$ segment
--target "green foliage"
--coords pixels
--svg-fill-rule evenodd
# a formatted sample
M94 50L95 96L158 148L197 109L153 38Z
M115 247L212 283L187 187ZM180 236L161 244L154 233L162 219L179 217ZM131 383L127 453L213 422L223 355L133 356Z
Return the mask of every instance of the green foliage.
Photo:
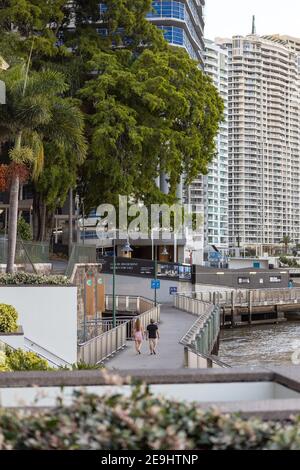
M88 364L82 361L79 362L74 364L73 364L70 366L61 367L60 369L63 370L71 370L75 371L80 370L96 370L103 369L103 365L94 365Z
M7 364L7 357L4 350L0 350L0 372L9 372L11 371Z
M165 202L174 202L176 198L176 188L182 174L185 173L187 184L201 173L206 173L208 164L215 156L215 139L223 111L223 103L210 79L199 70L197 63L189 58L185 51L170 48L165 51L144 50L138 57L126 49L116 52L99 52L90 63L91 70L97 70L97 77L93 80L89 80L81 92L81 97L89 107L90 155L85 164L83 174L83 193L89 207L96 206L103 201L116 203L117 194L133 195L138 199L147 202L163 202L163 195L158 191L155 181L161 171L169 175L170 193Z
M0 332L3 333L13 333L17 331L18 325L17 327L18 314L15 308L9 305L4 304L0 304Z
M22 272L11 274L0 274L0 285L44 285L49 286L53 285L60 286L65 286L70 284L70 280L66 276L58 275L43 275L33 274Z
M43 95L41 86L31 95L34 88L29 86L28 101L13 99L23 112L0 116L0 134L6 133L12 142L15 129L23 126L28 113L27 128L22 146L16 157L32 156L26 151L33 149L35 155L41 156L41 142L44 150L43 171L35 171L35 195L52 211L64 204L69 189L76 186L85 200L86 210L103 202L117 203L117 194L130 195L146 203L173 203L176 199L176 186L182 173L187 174L187 183L202 173L206 173L208 164L215 155L215 138L223 111L223 104L211 81L200 71L196 62L190 59L185 51L169 46L158 29L145 18L152 5L151 0L104 0L108 8L101 20L109 34L104 38L95 29L100 19L99 0L74 0L73 5L76 15L76 29L68 28L71 12L68 0L52 0L45 5L38 0L6 0L0 4L0 51L13 67L5 76L8 81L9 102L11 97L10 77L15 64L24 64L32 46L33 50L30 82L35 77L37 82L40 73L53 73L55 94L52 100L58 104L54 111L48 99L48 91ZM82 146L82 116L78 110L79 103L73 97L81 98L81 108L87 122L88 160L80 167L87 148ZM167 197L156 187L155 180L160 172L168 173L170 181L170 193ZM81 137L81 145L66 145L65 135ZM32 119L36 116L45 121L37 129ZM9 116L10 128L1 128ZM14 91L23 89L20 82ZM20 34L12 30L12 25L17 28ZM33 136L37 137L33 146Z
M106 0L102 1L107 5L107 12L100 19L99 10L99 2L96 0L78 0L74 2L77 15L77 27L85 29L90 23L90 18L95 23L101 19L104 22L107 29L107 37L101 40L101 49L115 47L125 47L135 51L139 52L145 48L154 47L165 48L167 47L161 32L146 19L146 14L151 10L152 4L152 0L120 0L117 2L114 0Z
M83 134L83 117L77 106L77 102L60 96L69 89L62 74L49 69L30 73L27 81L24 64L10 68L4 72L0 72L0 78L6 81L7 105L0 106L0 123L2 130L8 141L15 141L21 132L22 144L19 151L28 154L31 150L31 157L26 160L38 162L39 158L43 157L42 146L44 141L52 141L61 146L64 150L75 153L79 158L83 159L86 152L86 146ZM11 157L19 163L19 157L12 152ZM34 165L36 176L40 173ZM26 92L23 91L26 82Z
M24 219L25 218L20 218L18 221L18 237L22 239L24 241L31 241L32 239L32 232L30 224L27 223Z
M279 259L281 263L290 267L291 268L299 268L299 265L296 259L295 258L291 258L286 256L281 256Z
M68 21L70 10L66 8L68 2L65 0L52 0L47 2L39 0L2 0L0 3L0 24L1 42L7 43L11 37L14 42L14 49L21 55L27 55L32 45L32 37L35 38L34 56L39 57L44 56L57 56L66 55L66 48L57 46L57 35L61 29ZM10 59L10 54L8 53L7 59ZM9 47L4 49L9 51ZM15 32L11 35L12 30Z
M300 450L300 417L284 423L270 421L268 422L255 418L244 419L237 415L223 414L217 410L203 411L196 404L180 403L161 396L157 397L151 395L146 387L135 387L131 396L107 395L102 398L81 392L76 395L72 406L58 406L50 411L39 411L23 413L12 410L4 410L0 415L0 449L27 450L158 450ZM101 433L98 429L101 424Z
M52 369L48 365L47 361L41 358L36 354L32 352L27 352L20 349L16 350L11 350L13 349L8 348L6 352L7 360L7 365L11 371L47 371Z

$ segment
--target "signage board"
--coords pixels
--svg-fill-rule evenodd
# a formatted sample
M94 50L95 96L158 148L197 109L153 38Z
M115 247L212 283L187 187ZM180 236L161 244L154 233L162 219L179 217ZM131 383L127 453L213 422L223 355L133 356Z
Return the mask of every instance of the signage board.
M170 287L169 290L170 295L174 295L178 293L178 288L176 287Z
M152 280L151 283L151 289L156 290L160 289L161 286L160 281L161 280Z
M155 263L150 260L144 260L124 258L118 258L116 260L116 273L119 275L124 275L151 278L155 278ZM182 281L192 281L192 265L184 265L173 263L167 263L157 262L157 277L160 279ZM113 260L112 256L98 256L97 260L102 266L102 273L111 274L113 273Z

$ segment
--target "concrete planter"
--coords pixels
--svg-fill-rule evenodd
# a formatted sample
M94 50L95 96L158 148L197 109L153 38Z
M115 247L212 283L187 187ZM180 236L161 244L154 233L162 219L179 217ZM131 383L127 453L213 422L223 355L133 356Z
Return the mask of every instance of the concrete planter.
M71 364L77 362L77 288L74 286L19 286L0 286L0 303L11 305L18 311L20 324L23 326L24 332L25 343L33 345L36 351L53 359L57 358L62 359L61 363L65 362Z

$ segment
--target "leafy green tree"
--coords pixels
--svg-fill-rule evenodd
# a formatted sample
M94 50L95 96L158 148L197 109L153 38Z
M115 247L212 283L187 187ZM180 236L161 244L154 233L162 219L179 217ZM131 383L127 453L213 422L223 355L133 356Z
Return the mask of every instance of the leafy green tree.
M49 70L29 73L27 66L17 66L0 73L0 79L5 79L7 91L7 104L0 107L0 131L3 139L10 143L11 147L9 155L12 163L20 167L30 166L33 179L39 176L43 167L45 158L44 147L44 142L53 142L80 158L85 157L86 147L83 132L83 117L77 105L73 100L61 97L68 87L62 74ZM7 272L13 272L16 246L18 211L18 202L20 179L20 174L16 170L12 176L10 191L10 206L8 236L8 255Z
M44 235L45 219L50 218L57 206L63 206L68 190L78 184L87 208L103 202L116 202L116 195L120 193L134 196L146 203L157 202L173 202L175 198L175 188L183 171L187 174L187 183L200 173L205 173L209 161L215 156L214 140L224 105L211 82L199 69L197 63L190 59L185 51L169 47L161 32L145 18L152 5L151 0L104 0L108 10L100 17L99 0L75 0L71 3L66 0L0 0L0 49L12 65L27 57L32 47L32 70L41 71L46 67L63 74L68 84L63 96L80 97L82 101L82 110L87 117L87 128L86 133L89 144L88 158L84 166L80 167L74 153L58 148L54 140L44 139L45 158L42 172L34 181L35 204L34 217L38 229L34 231L35 238L42 239ZM160 172L168 173L170 181L170 195L164 196L156 186L155 181ZM76 15L75 28L69 27L74 11ZM106 28L106 35L99 34L98 27ZM17 28L12 31L12 24Z
M32 232L30 224L29 224L25 221L23 217L22 217L18 220L17 233L18 237L22 239L20 240L27 241L31 241L32 239Z
M46 54L50 56L57 55L62 49L58 47L57 42L58 35L62 28L69 23L71 10L68 5L71 3L66 0L49 0L45 1L37 0L0 0L0 20L1 42L7 42L7 40L13 39L15 46L19 40L19 50L27 51L27 56L31 46L31 40L34 35L35 39L35 53L41 55Z
M286 235L285 235L280 243L284 245L285 249L285 253L286 255L288 254L288 250L289 246L292 242L292 240L290 236Z
M82 189L88 206L97 206L101 201L117 203L118 194L132 195L145 202L162 202L164 197L157 188L155 180L161 171L169 175L170 193L166 199L172 203L176 198L176 188L184 172L188 183L201 173L206 173L208 164L215 155L215 139L223 111L223 103L211 81L198 67L196 62L190 59L184 51L170 48L163 51L152 51L147 49L137 56L127 49L110 52L99 51L90 63L91 70L97 71L96 77L88 81L81 91L81 96L89 113L90 154L84 167Z

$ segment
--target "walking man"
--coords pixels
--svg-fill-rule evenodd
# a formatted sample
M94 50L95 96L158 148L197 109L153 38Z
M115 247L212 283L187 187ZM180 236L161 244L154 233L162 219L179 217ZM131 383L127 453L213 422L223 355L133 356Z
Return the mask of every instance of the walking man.
M156 349L158 340L160 337L159 331L157 325L153 319L152 320L151 318L150 323L147 327L147 339L149 339L150 356L151 355L156 355Z

